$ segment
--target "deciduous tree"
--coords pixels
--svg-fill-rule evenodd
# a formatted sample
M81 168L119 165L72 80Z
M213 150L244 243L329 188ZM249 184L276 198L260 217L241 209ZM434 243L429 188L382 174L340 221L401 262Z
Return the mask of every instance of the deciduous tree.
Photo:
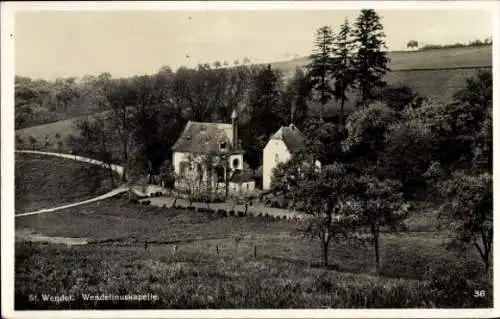
M493 241L493 182L491 173L483 173L479 175L469 175L462 172L456 172L451 179L443 184L444 188L448 195L452 196L452 203L447 220L447 224L451 225L455 235L454 243L459 247L465 249L467 245L472 244L477 250L484 264L486 271L490 269L490 263Z
M401 185L398 181L387 179L382 180L374 176L366 175L361 175L356 179L353 189L353 193L356 199L356 203L354 211L357 212L357 220L358 226L364 226L368 227L372 240L372 244L375 251L375 259L377 271L380 270L380 235L382 227L389 227L393 229L397 229L397 227L403 219L407 216L407 212L403 205L403 199L401 191Z

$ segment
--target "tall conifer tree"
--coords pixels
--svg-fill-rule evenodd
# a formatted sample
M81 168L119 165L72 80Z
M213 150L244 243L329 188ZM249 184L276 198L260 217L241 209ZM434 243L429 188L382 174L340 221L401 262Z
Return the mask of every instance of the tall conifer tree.
M313 95L313 99L321 103L320 116L322 120L323 117L323 107L333 98L333 90L331 85L333 65L332 48L334 40L334 34L332 29L328 26L324 26L317 30L314 50L310 57L311 61L308 67L308 76L311 84L311 88L315 91Z
M377 13L372 9L363 9L360 14L355 23L353 34L357 47L354 62L356 78L361 94L361 103L364 104L373 97L375 88L385 86L386 82L383 79L384 75L390 70L388 66L389 60L386 51L382 51L386 48L384 39L385 35L383 30L383 26Z

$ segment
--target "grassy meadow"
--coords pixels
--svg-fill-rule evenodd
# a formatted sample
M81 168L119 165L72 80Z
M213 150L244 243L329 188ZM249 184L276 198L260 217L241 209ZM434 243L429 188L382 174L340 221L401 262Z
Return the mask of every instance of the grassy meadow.
M337 241L330 246L330 269L319 267L322 259L319 244L302 234L303 225L297 221L268 219L253 217L223 217L219 215L193 211L148 206L130 203L125 198L114 198L53 213L16 218L16 232L28 230L48 236L89 239L88 245L70 247L58 244L18 242L16 248L16 309L135 308L313 308L418 307L450 307L459 300L470 307L486 307L491 300L471 298L472 291L481 281L481 265L473 252L459 256L445 248L448 236L445 230L437 230L431 217L435 212L426 212L423 217L408 219L408 231L400 234L383 233L381 240L381 272L376 276L373 250L368 243ZM105 302L91 303L78 299L71 303L35 303L26 301L29 294L71 294L78 298L82 293L151 293L160 296L156 303L121 303ZM442 281L433 280L434 276L447 279L455 270L460 272L460 287L451 290L441 288ZM459 296L448 295L459 288ZM490 290L483 284L481 289Z
M15 157L15 209L16 213L28 212L39 209L48 208L91 198L96 196L101 195L112 188L108 172L102 168L94 165L83 163L61 158L31 154L25 154L17 153Z

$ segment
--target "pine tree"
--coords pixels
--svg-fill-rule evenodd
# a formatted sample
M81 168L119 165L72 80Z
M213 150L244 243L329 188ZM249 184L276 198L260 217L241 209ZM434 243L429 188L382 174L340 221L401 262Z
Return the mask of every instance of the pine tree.
M372 9L363 9L356 21L353 33L354 39L357 45L357 51L354 58L355 63L356 79L361 91L361 103L364 104L373 97L375 87L384 87L386 84L382 77L390 70L388 66L389 60L387 52L381 51L386 48L384 39L385 35L383 31L383 26L377 13Z
M308 76L313 90L317 92L317 94L313 94L313 99L321 103L320 117L323 118L323 106L330 101L333 96L333 90L331 84L333 66L332 47L334 40L334 34L332 28L325 26L317 30L316 34L315 47L313 54L310 55L311 61L308 67Z
M342 24L333 44L334 63L333 66L334 91L334 95L337 101L340 100L339 130L341 129L343 124L343 115L344 105L347 98L346 93L350 87L353 87L355 78L353 53L354 49L354 43L350 26L347 18L343 24Z

